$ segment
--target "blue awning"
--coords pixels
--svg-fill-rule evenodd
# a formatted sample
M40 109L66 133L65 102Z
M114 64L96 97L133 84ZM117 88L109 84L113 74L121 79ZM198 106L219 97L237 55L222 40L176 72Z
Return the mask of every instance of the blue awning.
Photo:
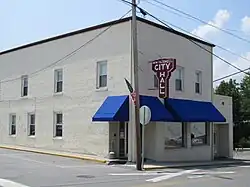
M125 95L127 96L108 96L104 102L100 107L93 117L91 121L129 121L129 96ZM175 121L174 118L170 112L165 108L163 104L157 97L149 96L142 96L141 94L140 99L140 106L146 105L147 106L151 109L151 121Z
M165 99L165 105L174 115L177 118L182 122L224 122L226 121L225 117L221 114L211 102L197 101L189 100L177 99L167 98L169 99Z
M151 109L151 121L158 121L167 122L167 121L171 122L175 121L175 120L172 114L167 110L163 104L157 97L149 96L145 96L141 95L140 98L140 106L146 105L147 106Z
M101 106L95 114L92 119L92 121L121 121L119 122L129 121L129 96L125 95L126 96L108 96Z

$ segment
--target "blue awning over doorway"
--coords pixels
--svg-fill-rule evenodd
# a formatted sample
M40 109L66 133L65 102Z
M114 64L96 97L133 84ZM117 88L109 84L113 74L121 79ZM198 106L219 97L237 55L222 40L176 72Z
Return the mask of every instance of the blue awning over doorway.
M129 98L126 94L125 96L108 96L92 118L92 121L121 121L119 122L129 121Z
M122 122L125 121L129 121L129 97L130 96L127 95L123 96L108 96L92 118L92 121L118 121ZM147 106L151 109L151 121L175 121L175 120L172 114L167 110L163 104L157 97L149 96L145 96L141 95L140 98L140 106L146 105Z
M217 109L211 102L197 101L181 99L176 99L168 98L166 99L165 100L165 105L166 107L180 122L225 122L226 120L225 118Z

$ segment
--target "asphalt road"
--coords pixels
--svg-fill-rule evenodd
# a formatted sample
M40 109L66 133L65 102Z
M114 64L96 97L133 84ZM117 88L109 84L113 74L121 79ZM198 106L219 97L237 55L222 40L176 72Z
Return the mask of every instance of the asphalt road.
M215 167L217 166L199 168L177 169L171 169L155 171L139 172L134 169L134 168L122 166L110 166L102 164L98 164L85 161L54 156L17 151L15 151L0 149L0 187L84 187L105 187L109 186L130 187L149 187L153 186L158 187L168 186L181 187L197 186L208 187L214 186L241 187L249 186L249 179L250 166L248 165L221 167Z

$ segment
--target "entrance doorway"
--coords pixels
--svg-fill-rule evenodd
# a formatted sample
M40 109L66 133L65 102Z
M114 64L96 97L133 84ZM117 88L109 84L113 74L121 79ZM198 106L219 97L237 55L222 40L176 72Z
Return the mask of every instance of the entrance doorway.
M214 127L214 157L217 158L226 158L230 156L230 150L229 142L230 144L229 135L229 124L215 124Z
M120 122L119 125L119 158L127 158L128 150L128 123L124 122Z

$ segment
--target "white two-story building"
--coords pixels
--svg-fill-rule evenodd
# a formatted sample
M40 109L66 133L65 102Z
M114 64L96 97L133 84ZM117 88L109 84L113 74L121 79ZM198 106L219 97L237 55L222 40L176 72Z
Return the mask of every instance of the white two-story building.
M134 74L131 59L131 17L129 17L36 42L5 51L0 52L0 145L19 146L47 150L60 150L107 157L110 152L114 152L116 157L135 161L135 129L133 111L133 103L130 98L128 89L125 83L124 78L133 83ZM176 31L172 31L163 26L138 17L139 90L141 105L147 105L152 111L151 121L145 128L145 158L157 161L174 161L213 160L216 156L227 157L232 157L232 105L231 98L213 95L213 59L211 54L189 41L192 40L212 52L214 45ZM177 69L172 73L169 82L169 98L163 100L158 98L158 82L149 62L164 57L176 58ZM98 35L109 27L102 35Z

